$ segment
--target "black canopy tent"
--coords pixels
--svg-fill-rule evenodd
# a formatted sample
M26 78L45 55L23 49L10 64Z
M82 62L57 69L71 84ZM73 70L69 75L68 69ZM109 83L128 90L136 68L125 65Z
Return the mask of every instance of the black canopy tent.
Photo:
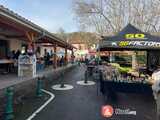
M130 50L135 51L133 50L147 51L147 70L152 71L156 69L160 64L160 37L151 35L148 33L143 32L132 25L130 24L129 24L118 33L114 36L112 36L102 37L102 41L100 42L99 47L100 51L117 51Z
M132 25L130 24L127 25L127 26L114 36L111 36L103 37L101 42L100 45L100 49L101 51L112 50L160 50L160 37L155 36L151 35L148 33L143 32Z

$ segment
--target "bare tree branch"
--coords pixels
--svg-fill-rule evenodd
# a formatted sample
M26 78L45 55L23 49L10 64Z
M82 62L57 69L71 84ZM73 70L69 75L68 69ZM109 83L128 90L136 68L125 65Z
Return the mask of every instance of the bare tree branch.
M105 34L112 34L117 32L121 29L127 24L130 23L140 28L144 31L157 32L160 30L160 22L159 18L160 14L160 0L89 0L91 1L85 0L74 0L73 5L75 15L81 25L83 25L86 29L90 28L98 33Z

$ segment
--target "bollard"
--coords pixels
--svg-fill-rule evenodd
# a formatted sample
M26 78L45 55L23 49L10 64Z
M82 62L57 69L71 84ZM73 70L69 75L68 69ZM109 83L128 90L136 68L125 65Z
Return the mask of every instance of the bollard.
M63 81L64 75L64 71L62 71L61 76L61 83L60 88L64 88L65 86Z
M64 88L65 87L64 83L61 83L60 88Z
M88 83L88 71L86 69L85 74L85 76L84 83Z
M99 86L98 82L99 84L101 77L101 71L99 70L98 69L96 77L97 87L97 95L98 97Z
M103 80L104 82L103 73L100 69L99 77L100 87L100 93L101 91L104 95L104 84Z
M37 84L37 88L36 93L38 97L41 97L42 95L42 89L41 91L42 87L42 78L39 78L38 76Z
M14 117L13 112L13 87L8 87L6 90L6 99L7 97L6 101L5 114L5 120L13 120Z

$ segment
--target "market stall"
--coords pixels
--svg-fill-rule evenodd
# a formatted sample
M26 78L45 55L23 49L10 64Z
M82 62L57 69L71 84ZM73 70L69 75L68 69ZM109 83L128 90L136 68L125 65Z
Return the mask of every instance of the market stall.
M128 24L125 28L114 36L112 36L102 37L102 40L99 45L99 50L102 51L122 51L120 52L127 51L134 51L136 53L135 54L132 54L132 67L130 68L123 67L113 61L111 62L113 63L105 63L101 66L99 66L99 70L100 70L102 75L100 80L101 86L101 92L105 94L109 92L107 91L128 92L150 94L152 93L151 85L154 83L154 79L152 79L152 73L159 68L160 64L160 53L159 55L160 49L160 37L154 36L147 33L141 31L130 24ZM135 61L136 59L136 54L137 51L145 51L146 53L146 57L147 61L145 65L141 66L138 66Z

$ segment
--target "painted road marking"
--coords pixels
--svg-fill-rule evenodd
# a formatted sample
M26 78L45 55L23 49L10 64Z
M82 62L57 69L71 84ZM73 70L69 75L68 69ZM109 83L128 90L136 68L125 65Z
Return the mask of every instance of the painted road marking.
M80 85L86 85L84 86L91 85L95 85L95 82L91 81L87 81L87 83L84 82L84 80L82 81L77 81L77 84Z
M48 100L39 108L30 116L25 120L31 120L42 110L55 98L55 95L52 93L43 89L42 90L43 92L50 95L51 96L49 100Z
M57 90L63 90L61 91L66 90L70 90L74 88L73 86L68 84L64 84L65 87L61 87L61 84L55 84L57 85L53 85L52 88L52 89Z

